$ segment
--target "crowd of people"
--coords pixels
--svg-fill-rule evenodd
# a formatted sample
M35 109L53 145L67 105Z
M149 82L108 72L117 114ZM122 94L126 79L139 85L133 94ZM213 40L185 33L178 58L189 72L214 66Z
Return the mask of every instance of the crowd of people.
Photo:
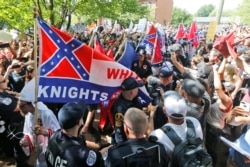
M120 95L109 101L105 107L100 104L87 104L83 101L71 102L64 104L45 103L40 101L36 101L35 89L34 56L32 38L28 37L24 40L16 41L6 44L0 44L0 105L1 109L0 116L0 146L1 152L10 157L15 157L16 167L30 167L34 166L41 167L60 166L64 167L91 166L105 166L109 167L124 166L178 166L174 156L176 142L171 139L176 135L180 140L185 141L189 135L190 123L193 130L193 137L201 139L203 149L210 155L212 164L207 165L218 167L239 167L250 166L250 157L229 146L221 140L221 136L236 142L239 148L250 154L250 41L250 34L244 26L244 32L238 29L235 38L235 49L237 57L226 55L213 47L215 41L205 41L206 30L200 30L201 35L197 49L193 47L191 42L184 39L178 40L174 39L176 30L166 28L164 36L166 51L162 53L163 59L161 66L154 66L151 62L152 57L145 46L140 45L141 33L108 32L100 25L95 33L106 53L110 52L119 57L122 51L119 47L125 38L130 41L138 57L131 65L131 70L135 72L141 80L139 81L132 77L127 78L122 82ZM100 144L101 134L107 130L105 125L98 129L92 126L97 108L104 112L109 112L109 121L112 132L108 134L111 138L111 143L104 145ZM138 96L138 89L144 85L153 101L147 106L140 103ZM84 32L71 34L76 38L94 48L92 32ZM84 136L87 131L94 135L95 141L87 141ZM231 29L227 26L222 34L230 33ZM171 130L175 133L167 133Z

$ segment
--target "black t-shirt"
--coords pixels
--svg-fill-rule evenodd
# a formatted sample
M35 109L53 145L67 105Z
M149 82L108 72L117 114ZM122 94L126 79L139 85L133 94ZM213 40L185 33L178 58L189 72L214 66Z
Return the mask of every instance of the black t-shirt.
M89 166L99 167L103 166L103 162L101 153L91 149L87 147L84 140L81 136L79 137L75 137L69 136L65 134L60 130L57 130L52 136L48 143L48 146L45 153L45 156L48 167L55 167L59 166L64 167L91 167Z
M103 156L104 162L106 167L126 167L126 165L130 166L132 164L125 164L130 162L128 162L124 161L124 157L126 157L137 152L151 148L155 146L159 146L159 153L161 154L155 155L156 153L151 152L154 154L149 156L146 152L142 154L138 157L137 155L131 158L136 158L133 163L133 166L140 166L144 163L144 167L152 166L153 167L163 167L168 166L168 157L164 149L163 145L156 143L147 141L144 137L139 139L129 139L126 141L116 145L108 149L108 150ZM160 163L157 162L156 157L160 159ZM152 151L148 151L149 153Z
M139 60L135 61L132 63L132 67L131 70L135 72L141 79L146 78L150 75L152 74L151 64L146 60L144 60L141 67L139 65L139 61L137 61Z
M1 120L3 120L7 123L19 123L23 121L25 119L21 116L20 112L14 112L15 107L16 108L18 101L18 99L14 96L6 92L0 92L0 112Z

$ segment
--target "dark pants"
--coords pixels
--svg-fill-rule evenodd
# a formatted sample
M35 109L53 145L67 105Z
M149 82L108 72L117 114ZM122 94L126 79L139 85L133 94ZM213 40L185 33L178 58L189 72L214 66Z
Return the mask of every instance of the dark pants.
M221 135L227 138L229 138L229 136L225 134L222 130L211 126L212 125L207 124L206 127L206 147L207 151L211 156L213 160L213 166L216 167L226 167L227 161L229 154L229 148L224 142L219 139L220 134Z
M17 167L28 167L27 163L26 162L29 157L25 155L25 154L22 149L22 148L19 143L21 138L23 137L23 123L14 123L10 124L6 124L6 130L5 132L0 134L0 139L1 137L0 144L2 149L7 156L15 158Z

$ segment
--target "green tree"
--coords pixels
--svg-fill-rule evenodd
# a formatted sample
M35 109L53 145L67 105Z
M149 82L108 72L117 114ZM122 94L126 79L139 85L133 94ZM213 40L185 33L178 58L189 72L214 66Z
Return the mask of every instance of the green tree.
M204 5L198 9L197 14L195 14L199 17L208 17L209 16L211 12L215 10L215 6L211 4L207 5Z
M236 13L239 17L240 15L241 23L244 24L250 25L250 19L249 15L250 11L250 0L243 0L242 4L238 6L240 7L237 8L237 13Z
M193 20L193 16L185 10L178 8L174 7L176 8L173 9L172 18L171 24L175 26L177 26L181 23L185 24L186 25L190 25Z
M124 25L128 22L137 20L142 17L149 17L149 10L146 6L141 6L137 0L32 0L34 1L26 0L0 0L0 10L1 8L0 17L0 28L3 28L5 26L9 29L16 29L21 32L25 32L28 28L33 27L33 10L34 6L38 7L40 17L56 27L61 28L64 24L69 30L73 16L86 16L92 21L97 19L101 17L112 18L110 19L121 21Z

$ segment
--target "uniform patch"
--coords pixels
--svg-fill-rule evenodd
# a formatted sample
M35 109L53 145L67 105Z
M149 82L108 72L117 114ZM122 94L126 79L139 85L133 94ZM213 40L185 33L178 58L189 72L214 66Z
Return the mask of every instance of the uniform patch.
M147 65L143 65L143 69L147 69Z
M123 123L123 114L121 113L116 113L115 116L115 126L117 127L121 127Z
M137 63L134 63L135 68L137 65Z
M1 120L0 121L0 133L2 133L6 130L5 125L5 121ZM1 115L0 117L1 119Z
M86 161L87 165L92 166L96 163L97 157L96 153L94 151L90 150L88 156L87 160Z
M3 98L2 103L5 105L10 105L12 103L12 99L7 97L5 98Z

